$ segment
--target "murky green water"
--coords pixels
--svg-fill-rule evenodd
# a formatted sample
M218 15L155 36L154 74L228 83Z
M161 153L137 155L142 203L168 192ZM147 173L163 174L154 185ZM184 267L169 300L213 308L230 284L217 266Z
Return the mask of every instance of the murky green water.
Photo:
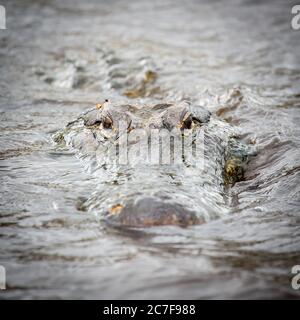
M1 298L298 298L300 293L291 288L291 267L300 263L300 161L300 112L300 32L291 29L291 4L287 1L226 1L148 1L5 1L8 30L0 30L0 139L1 153L0 264L5 266L7 274L7 290L0 293ZM103 229L96 211L83 212L78 209L78 198L90 196L97 187L100 178L88 172L70 150L56 147L51 140L51 135L84 110L107 98L116 101L135 103L187 100L202 104L236 127L244 138L252 142L259 151L258 155L250 162L245 181L238 183L230 190L229 213L223 218L190 228L163 227L127 234ZM136 101L123 94L139 83L145 68L156 70L158 77L155 84L160 90Z

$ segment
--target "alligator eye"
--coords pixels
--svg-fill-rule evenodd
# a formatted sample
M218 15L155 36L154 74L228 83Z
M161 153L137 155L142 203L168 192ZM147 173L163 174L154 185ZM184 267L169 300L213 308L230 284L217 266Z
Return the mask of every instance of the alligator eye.
M104 118L102 122L103 128L106 129L112 129L113 127L113 123L112 119L108 116Z
M180 118L180 128L181 130L188 129L192 129L193 123L192 117L190 113L189 112L186 112L182 113L182 114Z

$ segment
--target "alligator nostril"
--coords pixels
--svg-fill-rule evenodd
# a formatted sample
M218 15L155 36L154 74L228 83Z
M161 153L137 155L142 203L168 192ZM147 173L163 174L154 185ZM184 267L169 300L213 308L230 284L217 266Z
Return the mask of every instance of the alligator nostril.
M170 203L164 202L160 199L150 197L146 197L127 203L125 206L118 204L110 208L109 212L107 213L106 220L109 224L118 226L119 227L146 227L168 225L174 225L184 227L204 223L203 219L199 218L195 212L190 210L179 204Z
M109 214L112 215L116 215L120 214L124 207L124 206L120 204L115 204L117 205L112 206L109 211Z

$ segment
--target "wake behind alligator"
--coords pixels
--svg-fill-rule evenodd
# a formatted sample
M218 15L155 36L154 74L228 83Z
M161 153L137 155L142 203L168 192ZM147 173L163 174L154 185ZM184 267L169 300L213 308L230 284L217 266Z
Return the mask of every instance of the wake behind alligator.
M83 203L82 208L99 213L102 221L111 226L124 227L145 227L163 225L177 225L183 227L203 223L230 214L229 197L228 191L233 184L244 179L244 173L252 149L239 138L238 129L218 117L202 106L186 102L150 104L116 104L106 101L88 110L66 126L63 130L55 134L54 139L57 143L64 143L75 152L86 168L97 177L98 185L89 198ZM152 187L159 186L159 191Z

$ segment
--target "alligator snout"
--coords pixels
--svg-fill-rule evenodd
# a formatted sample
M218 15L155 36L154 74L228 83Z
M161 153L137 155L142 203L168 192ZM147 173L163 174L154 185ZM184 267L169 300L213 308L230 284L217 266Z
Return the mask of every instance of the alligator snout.
M118 204L115 205L110 208L105 216L105 220L108 224L132 227L146 227L168 225L172 225L184 227L204 223L203 219L197 217L196 213L186 208L180 204L168 203L163 200L150 197L145 197L128 203L124 205Z

